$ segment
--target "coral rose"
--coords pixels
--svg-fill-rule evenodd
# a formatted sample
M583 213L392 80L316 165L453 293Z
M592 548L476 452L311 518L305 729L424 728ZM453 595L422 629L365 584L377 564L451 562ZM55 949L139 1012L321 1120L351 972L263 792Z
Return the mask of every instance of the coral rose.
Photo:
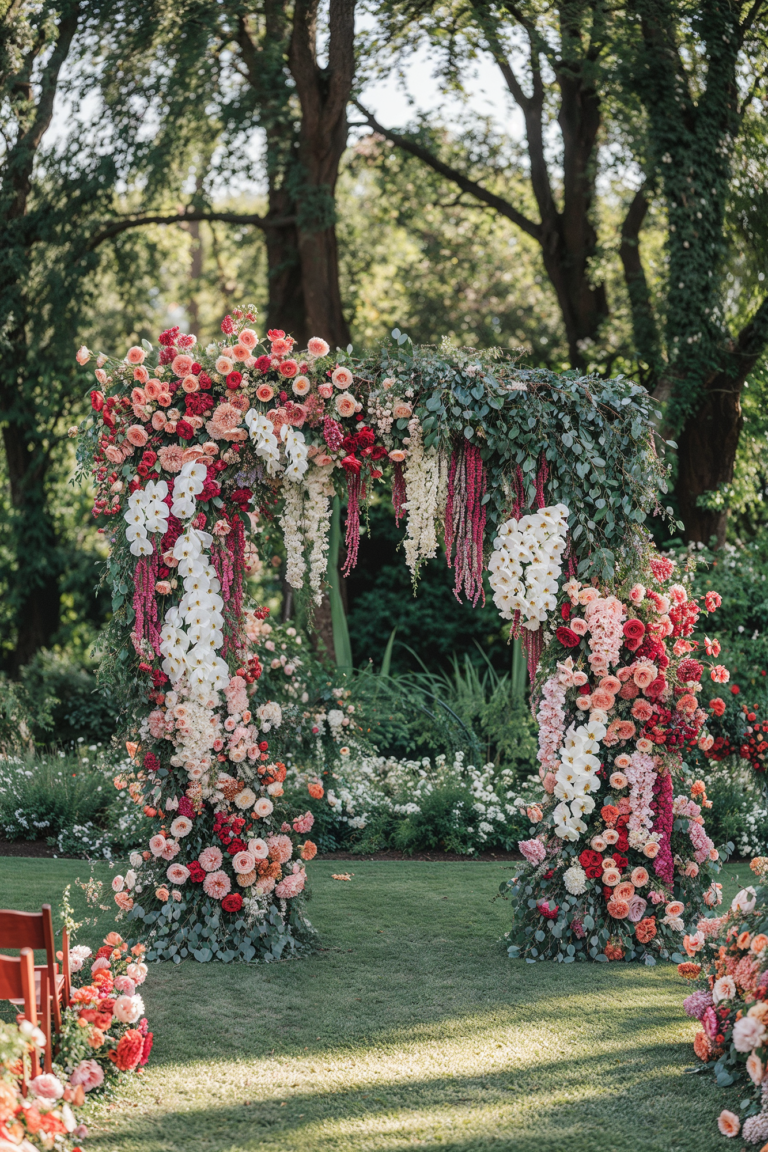
M120 1071L134 1071L141 1059L144 1047L144 1037L138 1029L129 1029L120 1039L113 1060Z
M611 898L608 902L607 907L608 912L613 918L620 919L625 919L629 912L629 903L625 900Z
M636 699L631 709L631 715L636 719L642 722L650 720L653 715L653 707L646 699Z
M693 1044L695 1055L703 1062L708 1062L711 1054L711 1046L708 1037L704 1031L699 1031L694 1038Z
M146 354L142 347L134 346L128 349L126 357L126 362L133 365L143 364Z
M646 917L638 923L635 929L636 938L642 943L648 943L653 940L657 933L656 921L654 917Z
M173 360L171 366L172 370L177 377L183 378L191 373L192 367L194 362L192 357L186 354L179 354Z
M614 898L622 900L629 901L635 893L634 885L630 882L625 881L616 886L614 893Z
M631 882L636 888L645 886L649 880L649 875L646 869L642 866L638 866L633 869L631 873Z
M324 789L322 784L318 781L308 783L308 791L310 796L314 799L321 799L324 794Z

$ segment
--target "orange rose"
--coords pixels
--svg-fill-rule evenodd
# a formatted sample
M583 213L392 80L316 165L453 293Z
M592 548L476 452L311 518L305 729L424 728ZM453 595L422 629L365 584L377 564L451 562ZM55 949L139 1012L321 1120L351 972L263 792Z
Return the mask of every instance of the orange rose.
M618 919L624 919L628 915L629 909L629 903L625 900L613 898L607 902L607 910L612 917Z
M624 901L629 901L635 893L635 889L633 884L625 881L616 886L614 891L613 898Z
M654 917L646 917L638 923L635 929L636 938L642 943L648 943L656 936L657 932L656 922Z

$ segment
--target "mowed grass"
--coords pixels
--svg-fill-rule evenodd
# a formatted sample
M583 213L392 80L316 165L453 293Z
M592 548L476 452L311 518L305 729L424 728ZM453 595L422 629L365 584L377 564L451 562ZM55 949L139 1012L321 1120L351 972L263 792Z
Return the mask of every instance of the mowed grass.
M499 941L508 924L509 906L493 897L510 866L493 863L315 862L310 916L321 934L321 951L305 960L255 966L154 965L142 990L156 1041L149 1067L114 1102L90 1105L88 1149L97 1152L397 1152L416 1147L472 1152L706 1152L726 1144L715 1128L720 1109L738 1105L738 1094L716 1089L708 1078L689 1075L695 1026L681 1011L685 987L672 964L651 968L619 964L530 965L508 959ZM45 900L55 905L66 882L88 877L88 865L78 861L0 859L0 905L33 909ZM80 932L79 939L94 946L113 923L111 911ZM728 898L751 877L747 866L729 866L725 887ZM332 872L353 871L351 882L333 881ZM94 874L108 881L110 868L98 864ZM84 911L82 892L74 888L75 907Z

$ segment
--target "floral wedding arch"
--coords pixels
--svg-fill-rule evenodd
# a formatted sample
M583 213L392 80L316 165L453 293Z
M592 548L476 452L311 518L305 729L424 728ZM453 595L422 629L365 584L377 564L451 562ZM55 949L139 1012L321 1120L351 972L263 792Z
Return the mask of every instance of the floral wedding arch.
M312 816L285 810L280 706L259 696L260 665L253 642L265 613L246 602L246 578L254 563L253 530L260 519L278 517L285 543L288 583L319 602L326 583L332 503L336 495L346 498L346 574L357 562L361 507L376 489L388 484L413 578L443 542L457 597L484 598L484 571L501 615L523 640L539 712L542 801L530 809L531 839L520 843L526 864L513 885L516 919L510 952L530 959L670 955L683 928L683 908L717 893L707 869L718 866L694 797L673 795L687 779L683 750L708 741L697 697L704 665L689 657L699 607L652 549L643 522L666 485L654 444L652 400L632 382L522 369L507 355L451 347L417 348L399 332L374 355L358 358L314 337L302 351L282 330L258 338L255 309L244 307L223 320L222 339L203 348L176 327L116 358L80 348L78 362L96 363L91 415L77 428L79 469L95 481L94 513L103 519L111 548L106 571L114 602L104 665L135 724L136 797L157 828L114 884L116 902L148 945L150 959L246 959L278 956L303 947L312 935L302 904ZM673 849L673 824L691 850Z

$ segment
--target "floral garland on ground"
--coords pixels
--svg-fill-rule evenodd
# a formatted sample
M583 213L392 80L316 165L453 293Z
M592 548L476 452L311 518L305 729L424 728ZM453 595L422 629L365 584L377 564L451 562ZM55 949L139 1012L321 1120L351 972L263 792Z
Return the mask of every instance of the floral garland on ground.
M313 936L302 906L306 862L314 856L310 816L288 810L282 797L286 762L280 705L256 695L261 665L249 634L244 579L258 560L247 537L260 522L278 518L285 539L288 580L318 601L324 587L332 495L346 495L346 575L356 563L363 504L388 470L396 516L406 516L406 557L415 575L422 560L435 554L442 532L457 596L479 601L491 540L502 564L492 571L495 597L515 632L522 625L533 675L566 556L569 573L611 575L618 556L641 540L641 523L664 478L652 444L651 403L643 390L625 381L580 380L521 370L510 360L463 349L417 350L400 335L374 357L331 356L328 344L317 336L302 350L280 329L258 339L255 309L246 307L223 320L223 339L201 348L177 327L160 334L158 353L148 342L129 348L123 360L97 355L90 417L77 429L80 472L95 480L94 509L112 546L107 568L113 607L102 670L133 722L134 791L158 829L114 883L116 902L146 939L149 959L278 957L305 946ZM613 620L609 607L589 621L600 658L609 659ZM88 365L95 354L82 346L77 362Z
M20 1152L35 1152L39 1150L63 1152L83 1152L71 1141L82 1139L87 1133L85 1127L77 1122L74 1110L84 1102L84 1088L70 1085L52 1073L42 1073L30 1079L30 1057L35 1050L41 1062L46 1040L41 1030L23 1019L19 1024L0 1022L0 1148ZM22 1084L26 1079L26 1091L22 1092Z
M510 954L532 960L548 958L614 960L680 956L685 920L703 909L723 855L706 834L702 812L708 803L702 782L691 779L683 757L690 748L709 749L714 738L705 731L706 714L697 699L706 665L693 657L700 643L691 638L700 615L714 611L721 601L716 592L707 593L702 604L692 599L682 583L672 583L674 564L650 552L642 562L643 582L627 577L615 592L572 578L563 585L560 608L561 624L548 635L539 675L540 769L544 795L531 816L530 839L519 842L525 864L502 891L512 899L515 925L509 934ZM713 663L709 675L715 683L728 682L728 670Z
M70 952L70 968L72 976L72 997L64 1012L62 1033L55 1061L56 1070L71 1087L85 1093L115 1085L127 1076L139 1071L147 1064L153 1045L153 1034L149 1029L140 988L147 976L146 947L140 943L131 946L116 932L112 930L94 956L87 946L75 945Z
M718 1087L737 1085L748 1097L742 1101L743 1118L724 1108L718 1120L719 1131L728 1138L740 1134L749 1143L763 1145L768 1141L768 888L749 886L739 892L724 915L700 919L693 933L685 936L684 945L689 958L679 965L679 974L699 986L683 1000L686 1013L701 1024L693 1043L695 1055L714 1075ZM768 875L768 858L762 857L751 861L751 869L764 880Z

